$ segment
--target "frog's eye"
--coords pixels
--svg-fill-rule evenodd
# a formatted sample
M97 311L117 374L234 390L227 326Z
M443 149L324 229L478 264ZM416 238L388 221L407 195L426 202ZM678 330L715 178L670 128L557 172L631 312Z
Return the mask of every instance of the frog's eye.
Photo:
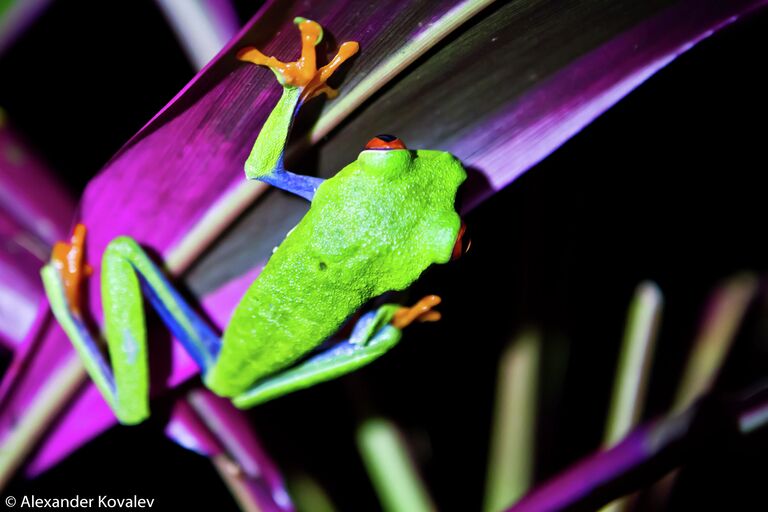
M398 137L387 134L379 134L368 142L365 147L366 150L382 150L403 149L407 149L405 145Z
M471 244L471 240L466 234L467 228L466 223L462 220L458 235L452 252L451 260L456 260L466 253L470 248Z

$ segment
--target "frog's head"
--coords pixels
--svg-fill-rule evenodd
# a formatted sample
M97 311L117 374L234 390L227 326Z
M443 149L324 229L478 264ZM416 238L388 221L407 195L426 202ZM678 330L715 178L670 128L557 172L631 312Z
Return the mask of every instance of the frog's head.
M411 175L414 182L421 180L426 175L432 174L435 169L442 169L446 172L454 171L458 167L462 176L459 180L463 181L464 171L457 159L449 153L441 151L424 150L416 151L408 150L404 142L398 137L388 134L380 134L370 140L357 158L362 172L381 177L394 178L406 178ZM466 233L466 223L462 220L452 253L451 259L456 260L468 251L471 242Z

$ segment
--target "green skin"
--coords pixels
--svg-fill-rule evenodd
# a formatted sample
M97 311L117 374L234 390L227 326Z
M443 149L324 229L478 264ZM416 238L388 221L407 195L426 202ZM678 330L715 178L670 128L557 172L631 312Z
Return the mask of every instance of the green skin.
M308 357L368 301L386 292L406 289L430 265L449 261L459 232L460 219L454 208L455 192L467 175L458 160L449 153L429 150L364 150L357 159L326 181L294 175L282 169L282 157L292 121L300 106L299 87L284 86L284 93L258 137L245 167L248 178L258 179L312 199L310 209L273 254L261 274L240 301L219 343L215 334L183 300L134 240L123 236L112 241L103 255L102 282L106 336L112 364L113 375L81 318L66 301L61 275L50 263L41 272L54 313L83 359L85 366L122 423L139 423L149 415L148 363L142 292L148 293L164 320L199 363L205 385L221 396L231 397L237 407L248 407L339 376L366 365L393 347L401 337L400 330L388 324L398 307L388 303L359 321L349 342L324 356Z

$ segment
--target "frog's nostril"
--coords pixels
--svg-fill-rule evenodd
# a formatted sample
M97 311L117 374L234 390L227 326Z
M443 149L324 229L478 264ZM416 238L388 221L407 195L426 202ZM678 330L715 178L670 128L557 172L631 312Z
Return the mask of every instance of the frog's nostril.
M407 149L404 143L396 136L388 134L379 134L368 142L365 147L366 150L374 149L378 150L380 149L384 150L399 149Z
M466 223L462 220L460 228L452 253L451 260L455 260L459 259L462 255L466 254L470 248L471 244L471 240L469 236L467 236L467 228Z

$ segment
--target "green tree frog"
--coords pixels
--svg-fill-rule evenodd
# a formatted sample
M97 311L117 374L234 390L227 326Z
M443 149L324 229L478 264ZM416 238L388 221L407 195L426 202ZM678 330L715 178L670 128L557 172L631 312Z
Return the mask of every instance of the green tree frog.
M283 154L294 116L304 102L320 94L337 95L325 82L333 72L359 49L356 42L344 42L330 63L317 69L315 47L322 39L322 28L314 21L296 18L302 41L301 58L285 64L250 47L238 52L238 59L271 68L283 88L282 96L260 132L245 165L246 178L259 180L311 200L310 210L282 242L236 308L221 338L185 301L133 238L122 236L109 243L102 257L102 287L105 333L111 364L103 357L96 337L89 332L79 305L79 289L90 268L83 260L86 227L77 224L70 243L58 243L41 273L52 310L84 362L85 367L122 424L136 424L149 416L148 359L142 293L200 367L204 384L219 395L231 398L236 406L245 408L353 371L381 356L399 341L402 329L413 320L436 320L440 314L432 310L440 298L429 295L409 309L389 303L359 318L348 340L329 346L325 343L368 301L389 291L406 289L429 265L446 262L461 252L463 226L454 206L456 191L467 175L458 159L443 151L408 150L398 138L384 135L373 138L355 160L328 180L291 173L283 168Z

